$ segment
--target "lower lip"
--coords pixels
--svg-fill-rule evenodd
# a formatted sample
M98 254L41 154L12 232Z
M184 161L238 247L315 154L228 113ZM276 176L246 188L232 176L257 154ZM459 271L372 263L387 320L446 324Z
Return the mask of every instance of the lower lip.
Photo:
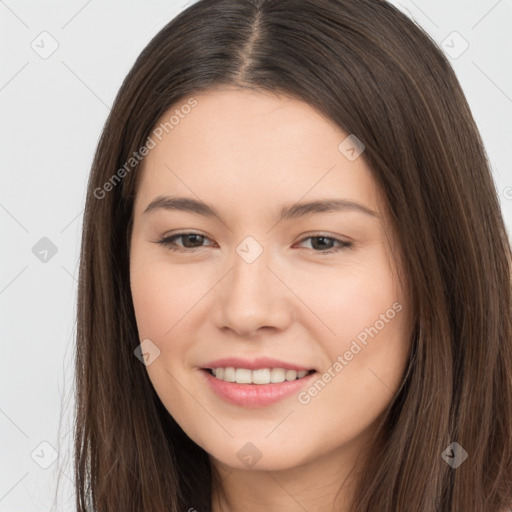
M201 370L212 390L220 397L226 401L237 406L253 408L269 406L298 392L315 376L316 372L299 379L292 381L287 381L280 383L258 384L241 384L229 382L216 378L206 370Z

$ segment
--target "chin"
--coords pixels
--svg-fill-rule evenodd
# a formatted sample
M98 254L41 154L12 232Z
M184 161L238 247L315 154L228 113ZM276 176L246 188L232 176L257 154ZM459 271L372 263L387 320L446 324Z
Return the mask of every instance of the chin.
M263 438L234 438L222 443L214 440L201 445L210 457L222 465L235 469L243 469L257 471L277 471L294 469L322 456L322 452L319 446L305 446L306 439L300 439L289 436L289 443L283 445L282 438L271 440ZM332 451L327 447L327 452Z

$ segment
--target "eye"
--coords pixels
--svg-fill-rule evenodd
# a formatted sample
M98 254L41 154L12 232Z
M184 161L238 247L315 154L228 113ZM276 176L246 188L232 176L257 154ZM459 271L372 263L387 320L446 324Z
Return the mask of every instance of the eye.
M179 251L186 252L195 249L203 247L202 242L210 239L206 236L195 233L190 233L181 233L175 234L171 236L163 238L157 242L171 250L175 251ZM183 242L183 246L177 245L174 241L181 238Z
M197 233L185 232L166 237L156 242L174 251L189 252L204 247L203 242L210 239L203 235ZM352 242L348 242L332 237L321 235L317 235L304 238L298 243L302 243L308 240L312 240L311 247L315 252L320 252L324 254L330 254L341 250L350 248L353 246ZM182 239L183 245L176 244L175 240Z
M316 252L320 252L324 254L329 254L345 249L351 248L353 245L353 243L337 239L337 238L320 235L316 235L314 236L310 236L302 239L299 243L303 243L304 241L311 240L311 248ZM338 244L337 248L332 246L337 243Z

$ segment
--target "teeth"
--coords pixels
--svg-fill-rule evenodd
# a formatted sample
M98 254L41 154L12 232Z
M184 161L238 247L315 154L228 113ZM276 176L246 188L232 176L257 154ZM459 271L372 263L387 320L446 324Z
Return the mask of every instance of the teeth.
M273 383L280 383L285 381L285 375L286 371L283 369L279 368L275 368L270 371L270 376L272 384Z
M287 370L285 376L286 380L288 381L292 381L297 379L297 371L293 370Z
M267 384L271 382L271 370L269 369L259 369L251 372L251 382L255 384Z
M224 369L224 375L222 378L222 380L224 380L228 382L235 382L235 370L233 367L229 367Z
M235 372L235 379L236 383L243 384L250 384L252 381L252 373L250 370L246 369L236 369Z
M219 368L211 369L216 378L229 382L235 382L241 384L257 384L280 383L287 381L293 381L302 378L308 374L307 370L298 371L294 370L286 370L282 368L266 368L254 370L239 368L228 367L226 368Z

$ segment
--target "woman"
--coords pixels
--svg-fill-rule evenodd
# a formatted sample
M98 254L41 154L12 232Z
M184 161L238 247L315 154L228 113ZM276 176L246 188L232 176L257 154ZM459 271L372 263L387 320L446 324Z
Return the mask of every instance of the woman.
M83 232L78 303L76 456L77 504L79 511L259 511L503 512L512 508L512 398L511 251L483 145L458 81L443 54L422 30L388 3L376 0L202 0L189 7L162 29L142 52L120 89L99 143L89 181Z

